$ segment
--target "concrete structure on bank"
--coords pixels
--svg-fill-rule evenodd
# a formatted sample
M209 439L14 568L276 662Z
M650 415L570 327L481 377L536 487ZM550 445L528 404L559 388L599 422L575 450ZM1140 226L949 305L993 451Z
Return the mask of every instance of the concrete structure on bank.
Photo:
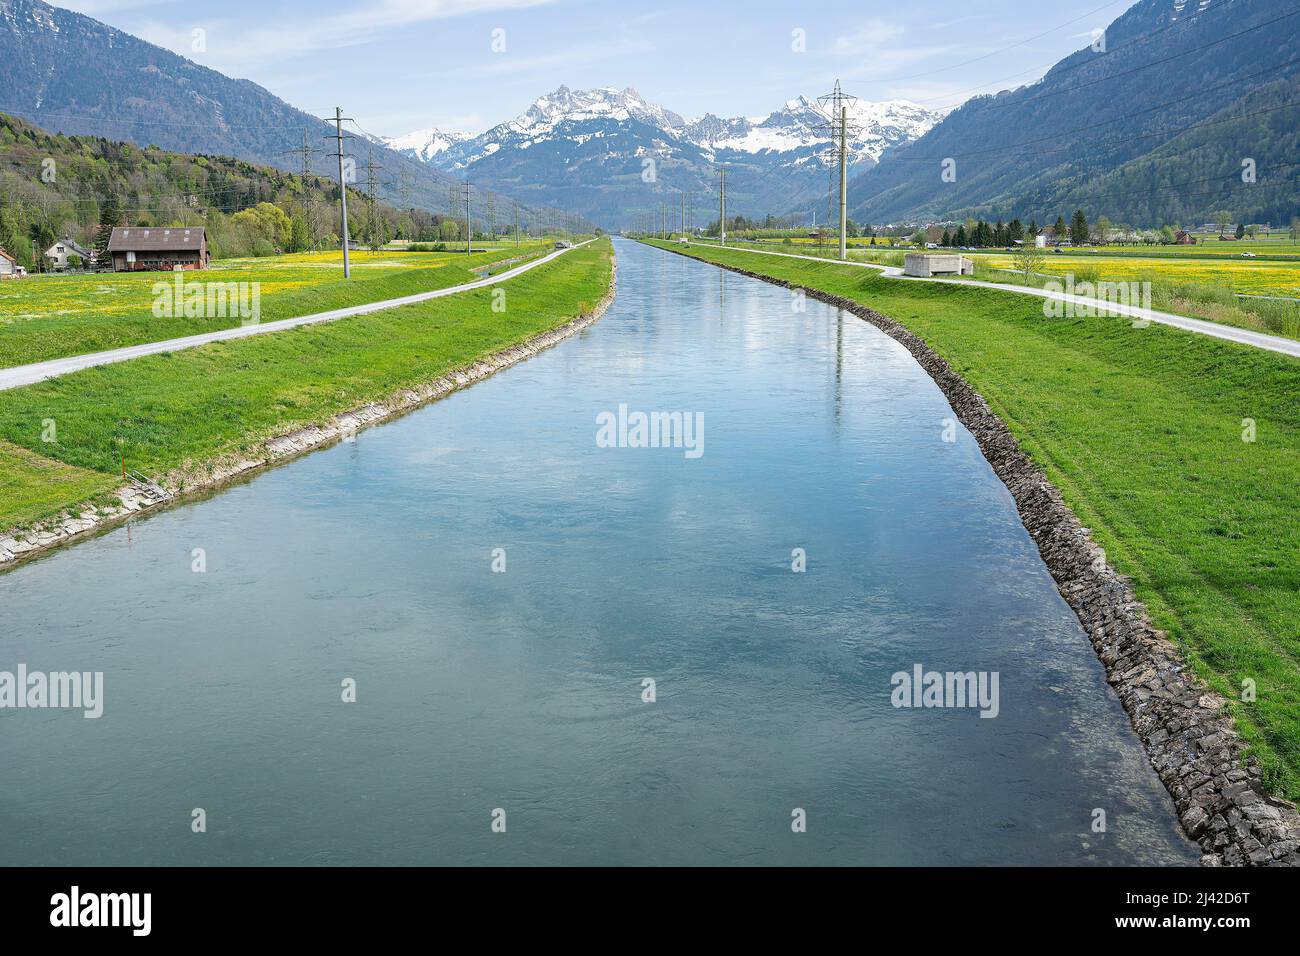
M973 275L973 261L959 255L943 254L916 254L908 253L905 258L904 274L908 276L927 277L938 275Z

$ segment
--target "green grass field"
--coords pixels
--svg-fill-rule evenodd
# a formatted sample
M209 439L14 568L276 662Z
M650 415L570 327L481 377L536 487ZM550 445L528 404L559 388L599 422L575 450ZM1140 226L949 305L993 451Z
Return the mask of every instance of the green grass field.
M381 312L99 367L0 394L0 529L27 525L116 488L124 454L127 467L152 475L195 469L212 460L430 380L559 325L593 306L607 292L611 267L611 244L603 239L507 282L505 312L492 311L492 287ZM47 419L57 424L57 444L42 441Z
M0 283L0 368L194 334L241 324L239 315L208 318L156 317L153 313L155 283L175 281L172 273L143 272L32 276L22 280ZM472 254L352 251L352 279L343 281L341 250L250 259L220 260L207 270L181 273L185 282L259 282L261 321L265 322L456 285L476 278L475 269L518 256L540 256L550 244L535 242L517 248L510 243Z
M1071 273L1077 282L1150 282L1151 306L1155 309L1257 331L1300 339L1300 301L1289 301L1291 297L1300 298L1300 261L1228 258L1207 256L1185 258L1057 252L1046 250L1038 274L1027 282L1038 286ZM963 252L975 262L976 274L970 279L1011 284L1026 284L1025 276L1014 272L1014 257L1002 250ZM728 240L731 246L830 258L837 257L836 247L801 246ZM899 250L850 248L849 259L901 267L906 252ZM1238 293L1257 297L1243 299Z
M1300 481L1300 360L1159 325L1136 329L1122 318L1047 319L1035 299L987 288L898 282L858 268L766 256L696 244L658 243L666 248L849 297L897 320L922 337L983 395L1057 487L1118 570L1129 576L1157 625L1184 649L1200 676L1231 700L1239 701L1244 678L1257 681L1258 701L1231 705L1242 733L1256 748L1270 786L1292 798L1300 798ZM1255 423L1255 441L1243 441L1247 418Z

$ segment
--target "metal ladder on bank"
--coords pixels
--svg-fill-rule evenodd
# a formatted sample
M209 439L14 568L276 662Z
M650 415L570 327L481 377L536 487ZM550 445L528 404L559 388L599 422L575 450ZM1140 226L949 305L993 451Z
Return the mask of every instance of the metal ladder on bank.
M127 476L144 494L152 503L163 503L172 499L172 494L148 477L136 471L132 470L127 472Z

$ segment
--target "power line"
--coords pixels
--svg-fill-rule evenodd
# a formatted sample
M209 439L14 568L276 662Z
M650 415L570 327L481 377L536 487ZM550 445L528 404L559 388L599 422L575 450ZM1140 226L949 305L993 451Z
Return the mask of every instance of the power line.
M824 112L830 113L831 151L838 154L839 201L839 259L847 260L847 137L849 125L848 116L849 108L857 103L857 98L844 93L837 78L833 91L817 98ZM828 193L828 198L833 198L834 189L833 184ZM830 165L833 174L836 168L833 161ZM835 140L837 136L839 141L836 147Z
M308 180L311 175L312 156L322 151L309 144L307 127L302 130L302 145L287 152L298 154L301 161L301 202L304 221L311 230L311 192L308 187Z

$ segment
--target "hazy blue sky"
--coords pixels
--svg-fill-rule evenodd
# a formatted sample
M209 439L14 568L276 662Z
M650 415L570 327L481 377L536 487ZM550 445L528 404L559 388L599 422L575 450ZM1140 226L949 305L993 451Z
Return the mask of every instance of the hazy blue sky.
M724 116L765 114L800 93L815 97L841 78L847 91L868 99L907 98L931 108L956 105L977 92L993 92L1036 79L1058 58L1091 42L1090 30L1103 28L1136 0L1073 0L1051 3L999 0L864 0L825 3L764 0L637 3L617 0L295 0L289 2L134 0L65 0L57 5L78 10L233 76L254 80L297 107L322 115L339 104L369 132L393 135L427 125L478 132L520 113L537 97L558 87L633 86L646 98L690 118L709 111ZM206 30L206 52L192 51L192 30ZM493 30L504 30L504 52L492 52ZM806 52L794 52L795 30L806 35Z

